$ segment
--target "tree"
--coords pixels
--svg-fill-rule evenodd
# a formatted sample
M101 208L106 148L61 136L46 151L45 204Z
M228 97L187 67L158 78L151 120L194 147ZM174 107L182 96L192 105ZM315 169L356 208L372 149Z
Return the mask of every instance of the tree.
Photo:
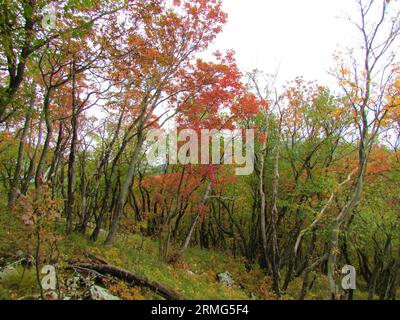
M55 1L49 1L39 2L31 0L5 0L5 3L1 6L0 17L1 43L1 65L7 67L1 70L2 74L2 83L0 87L0 123L2 123L15 113L16 107L9 108L13 101L13 99L25 78L27 63L32 56L54 40L61 39L71 34L77 35L91 28L94 23L111 14L117 12L126 6L131 5L128 3L124 4L123 1L103 2L89 1L81 2L75 1L58 3ZM45 30L41 27L43 16L43 8L48 5L52 5L56 7L56 12L63 12L63 19L58 19L55 29ZM77 10L81 10L79 15L73 15Z
M125 81L132 75L134 81L128 81L127 86L134 100L137 111L136 136L136 143L131 155L128 171L122 186L114 213L114 217L105 243L110 245L115 237L119 222L128 194L128 190L131 186L137 162L145 137L146 124L160 104L169 103L170 107L181 105L208 84L207 82L194 83L189 81L192 74L196 77L195 53L204 50L220 30L225 20L225 15L221 10L221 3L217 1L211 1L206 4L204 1L176 1L172 7L158 5L155 9L159 12L157 19L146 15L142 22L145 34L134 34L127 39L128 43L143 51L138 54L129 50L126 54L126 59L130 60L135 68L126 69L126 65L119 65L119 73L125 76Z
M343 206L332 227L331 241L328 265L332 298L337 299L336 268L336 261L339 250L339 235L345 222L359 203L361 198L367 166L371 150L374 145L382 127L382 122L387 116L389 109L394 107L386 97L395 75L393 64L396 56L394 50L400 35L400 11L395 4L385 0L380 1L370 0L357 0L359 12L359 21L354 23L361 37L362 45L360 57L356 54L350 56L350 68L341 63L335 75L339 79L344 95L343 102L353 113L353 118L358 137L358 165L352 189L352 195L347 203ZM376 11L380 12L378 16L373 16Z

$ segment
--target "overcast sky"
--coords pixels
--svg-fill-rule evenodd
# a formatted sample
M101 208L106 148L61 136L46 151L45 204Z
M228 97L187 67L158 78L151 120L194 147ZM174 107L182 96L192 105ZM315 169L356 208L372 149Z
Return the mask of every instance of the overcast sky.
M356 32L349 22L343 18L351 14L355 15L354 1L346 0L224 0L224 9L228 14L229 20L222 33L216 40L212 49L235 49L238 63L243 72L256 68L272 74L280 65L279 78L279 84L293 79L297 76L303 76L307 80L317 80L322 84L328 85L334 81L326 72L333 64L332 54L335 50L353 46Z

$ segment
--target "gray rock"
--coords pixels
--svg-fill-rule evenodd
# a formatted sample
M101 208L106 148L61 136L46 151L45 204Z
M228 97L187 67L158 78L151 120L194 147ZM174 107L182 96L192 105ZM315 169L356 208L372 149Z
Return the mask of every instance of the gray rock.
M16 270L15 268L11 266L8 266L6 267L0 271L0 281L4 279L11 274L17 271Z
M218 281L224 283L229 287L232 287L234 284L235 283L233 279L231 274L228 272L223 272L225 273L221 273L217 274Z
M16 256L19 258L24 258L25 257L25 253L21 250L19 250L16 252Z
M111 294L108 290L99 286L95 285L93 285L90 289L91 298L94 300L120 300L120 298Z

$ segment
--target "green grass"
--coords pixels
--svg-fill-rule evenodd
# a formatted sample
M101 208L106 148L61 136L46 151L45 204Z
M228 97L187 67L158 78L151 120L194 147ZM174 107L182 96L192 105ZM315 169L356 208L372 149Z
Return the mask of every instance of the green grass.
M189 248L185 253L181 262L174 265L163 262L159 257L159 246L158 241L135 234L123 234L118 236L111 247L102 246L106 234L101 233L98 241L94 243L80 234L74 233L68 236L63 235L64 228L62 220L56 230L61 236L57 246L60 253L59 260L59 276L68 278L68 273L62 270L70 259L86 261L82 251L89 251L103 258L111 264L146 277L151 281L158 282L176 291L185 299L214 300L238 300L254 298L259 299L275 299L271 287L271 280L265 276L264 272L256 267L250 272L246 272L244 260L223 252L212 250L203 250L199 248ZM21 225L6 213L0 211L0 252L22 249L19 245L21 232ZM29 283L23 284L20 289L14 280L5 285L0 285L0 299L21 297L37 293ZM325 298L324 281L322 277L309 294L309 299L320 299ZM236 284L231 288L217 281L217 274L226 271L231 273ZM294 281L285 296L286 300L296 298L302 283ZM146 290L140 290L140 295L146 299L159 299L160 297ZM37 283L29 276L32 285ZM6 237L11 233L18 236Z
M7 274L4 278L0 280L0 300L19 299L31 299L36 298L39 294L39 287L37 282L34 268L25 268L21 266L17 266L14 271Z
M248 299L247 294L238 286L229 288L224 284L217 281L216 274L219 272L229 271L234 277L244 271L244 267L231 257L219 252L207 251L194 248L188 249L184 256L183 262L178 266L167 264L160 260L158 253L158 243L151 239L142 237L138 235L133 235L122 237L118 237L112 247L105 247L101 245L103 239L99 239L98 244L94 244L81 236L74 234L65 239L62 244L64 251L71 255L77 255L83 249L88 250L106 259L109 263L126 269L136 274L147 277L149 280L159 282L177 291L184 297L188 299Z
M64 221L60 220L55 229L60 236L57 246L60 253L58 260L58 276L63 277L69 277L68 272L64 269L70 259L86 261L82 251L89 251L103 258L111 264L146 277L151 281L158 282L178 292L186 299L214 300L223 299L232 300L253 298L258 299L275 299L271 286L271 279L265 276L264 272L256 266L249 273L245 268L244 260L230 255L224 252L212 250L203 250L199 248L190 248L185 252L182 261L174 265L163 262L159 257L159 244L156 240L131 233L124 233L116 238L113 246L109 247L102 246L106 233L101 233L98 242L94 243L80 234L74 233L68 236L64 235ZM14 253L19 250L32 253L34 239L27 237L26 231L20 222L5 207L0 205L0 253ZM33 268L23 271L23 267L18 267L16 272L0 284L0 299L15 299L37 295L38 289ZM329 299L328 285L326 276L318 274L313 287L307 295L306 299ZM296 299L301 289L302 277L291 282L289 288L282 298L287 299ZM231 288L217 281L217 274L226 271L231 273L236 284ZM156 299L161 298L147 290L140 290L137 296L147 299ZM355 298L366 298L365 293L356 292ZM13 262L2 260L1 267Z

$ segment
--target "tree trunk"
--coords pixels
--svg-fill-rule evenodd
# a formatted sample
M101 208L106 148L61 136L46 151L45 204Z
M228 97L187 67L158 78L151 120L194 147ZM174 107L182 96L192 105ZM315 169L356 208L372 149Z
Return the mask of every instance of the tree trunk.
M265 158L265 154L267 146L267 141L265 137L262 147L262 151L260 155L259 181L259 190L258 190L260 197L260 227L261 239L262 243L263 255L266 265L269 266L270 262L269 261L267 246L267 240L266 217L266 197L264 189L264 184Z
M163 297L168 300L180 300L183 298L173 290L159 283L151 281L145 277L134 274L126 270L113 266L106 264L81 264L79 265L71 266L72 269L80 269L87 270L87 269L95 271L102 274L108 274L119 279L128 283L131 285L135 285L147 288Z
M11 182L8 204L9 207L12 207L16 199L21 180L21 176L22 166L24 159L24 153L25 141L29 126L32 116L34 106L35 96L35 86L32 82L32 94L29 105L29 109L27 111L23 129L21 135L18 151L17 163L15 169L14 176Z
M73 231L73 212L75 200L74 192L75 186L75 171L76 151L78 131L77 125L78 127L77 118L78 116L76 108L76 97L75 92L76 78L75 61L73 61L71 66L72 80L72 107L71 124L72 134L70 147L70 151L68 163L68 179L66 209L65 208L67 221L66 228L67 235Z
M47 155L50 145L51 138L53 130L51 115L49 110L51 98L50 100L50 97L52 89L50 86L47 91L44 98L44 104L43 109L44 117L47 129L47 132L40 159L38 165L36 172L35 180L35 184L36 188L38 188L42 181L43 177L43 172L46 160Z
M128 190L132 184L134 173L141 149L144 139L143 132L141 132L142 128L139 128L137 138L137 142L131 157L128 170L127 175L123 184L119 195L114 213L114 216L110 228L109 232L106 239L104 243L106 245L111 245L116 235L119 223L120 218L122 215L123 211L126 201L128 193Z
M271 261L273 280L273 288L278 297L280 296L280 276L279 272L280 266L280 257L278 241L277 236L277 229L278 213L277 204L279 185L279 163L280 153L279 138L276 145L276 152L274 162L274 173L272 191L273 189L272 198L271 223L272 233L272 261Z
M188 233L182 246L178 254L180 256L184 255L183 254L187 249L189 245L193 233L195 229L195 227L200 215L200 211L197 211L195 215L193 217ZM211 191L211 182L208 182L208 184L205 192L201 201L200 206L204 206L206 203L208 199L209 195Z

